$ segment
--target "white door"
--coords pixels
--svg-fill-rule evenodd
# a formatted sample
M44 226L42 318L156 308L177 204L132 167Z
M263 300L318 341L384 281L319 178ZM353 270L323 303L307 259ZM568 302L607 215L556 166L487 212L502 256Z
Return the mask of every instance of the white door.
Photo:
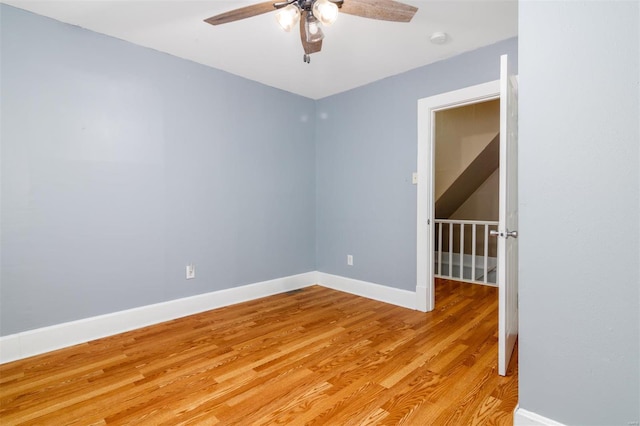
M499 298L499 329L498 374L505 376L518 334L518 242L517 238L518 220L517 175L517 138L518 134L517 93L517 80L511 69L507 55L502 55L501 60L500 103L500 153L499 228L497 232L498 242L498 276Z

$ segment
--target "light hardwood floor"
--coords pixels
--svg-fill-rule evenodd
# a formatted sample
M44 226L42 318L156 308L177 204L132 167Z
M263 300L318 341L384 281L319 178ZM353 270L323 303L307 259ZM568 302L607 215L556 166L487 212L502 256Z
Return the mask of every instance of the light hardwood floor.
M193 424L297 424L342 425L380 424L435 425L512 424L512 413L517 402L517 355L512 362L508 378L497 376L497 293L495 288L440 280L436 286L436 311L426 314L316 286L199 314L0 366L0 425L34 424L61 425L140 424L158 425Z

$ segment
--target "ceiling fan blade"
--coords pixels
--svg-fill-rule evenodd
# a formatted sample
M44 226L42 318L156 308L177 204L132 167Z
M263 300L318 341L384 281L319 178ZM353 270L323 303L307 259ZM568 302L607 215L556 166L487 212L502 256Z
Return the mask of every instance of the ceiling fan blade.
M300 35L302 44L305 54L310 54L320 52L322 47L322 40L318 41L319 42L310 43L306 41L306 30L305 23L306 19L307 11L302 11L300 19Z
M204 21L212 25L218 25L239 20L270 12L276 10L272 1L267 1L236 9L205 19Z
M381 20L401 22L409 22L418 10L416 7L403 3L392 0L344 0L339 12L341 12L367 18Z

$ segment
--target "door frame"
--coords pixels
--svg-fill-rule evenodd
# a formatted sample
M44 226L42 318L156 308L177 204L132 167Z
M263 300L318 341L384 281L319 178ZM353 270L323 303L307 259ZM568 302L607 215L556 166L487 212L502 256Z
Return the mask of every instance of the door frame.
M500 98L500 80L493 81L440 94L418 100L418 110L417 185L417 281L416 286L417 310L424 312L432 311L435 307L434 270L434 242L433 237L435 229L434 221L435 217L434 182L435 124L435 113L441 111Z

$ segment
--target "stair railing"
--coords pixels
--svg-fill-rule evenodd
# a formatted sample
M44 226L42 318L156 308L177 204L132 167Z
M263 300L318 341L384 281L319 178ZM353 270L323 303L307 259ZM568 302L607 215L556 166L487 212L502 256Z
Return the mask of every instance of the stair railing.
M488 285L496 285L497 281L497 238L489 238L491 230L498 230L498 221L453 220L449 219L437 219L434 221L435 227L435 277Z

